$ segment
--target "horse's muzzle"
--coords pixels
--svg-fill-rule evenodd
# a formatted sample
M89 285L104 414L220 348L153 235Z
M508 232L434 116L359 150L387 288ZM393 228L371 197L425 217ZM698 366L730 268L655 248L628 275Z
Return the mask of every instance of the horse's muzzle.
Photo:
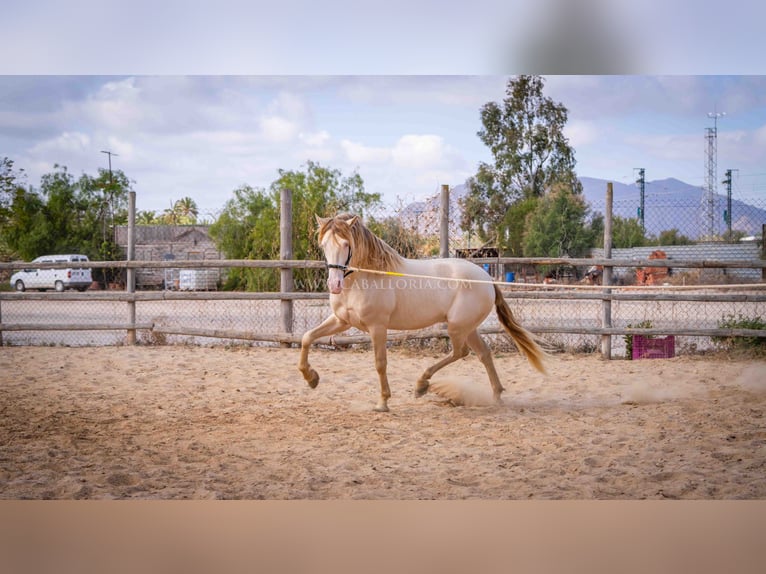
M328 289L330 293L336 295L341 293L343 289L343 277L329 277L327 281Z

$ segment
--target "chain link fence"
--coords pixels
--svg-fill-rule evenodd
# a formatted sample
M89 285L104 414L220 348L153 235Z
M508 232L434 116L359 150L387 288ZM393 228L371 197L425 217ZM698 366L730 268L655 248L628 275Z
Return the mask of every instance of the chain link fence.
M218 290L227 272L237 263L208 260L197 264L205 270L204 281L186 290L179 289L183 268L172 268L173 262L149 263L135 271L163 279L153 290L140 290L134 295L118 289L57 293L0 293L0 333L3 345L119 345L129 343L128 328L134 327L138 344L179 344L274 345L297 340L302 333L317 325L332 312L323 285L294 281L292 337L274 337L282 332L282 300L277 292L265 297L247 293L229 293ZM667 261L656 265L667 272L658 283L674 286L751 284L763 281L764 267L753 264L763 260L762 228L766 220L766 201L742 200L728 211L726 202L714 205L714 213L721 222L711 235L706 207L666 196L647 199L643 220L647 245L612 250L612 258L631 264L614 268L614 284L623 285L639 284L637 269L645 269L653 251L662 250ZM541 263L523 259L507 259L499 257L477 259L499 281L508 281L507 297L517 319L526 327L538 332L552 347L589 352L598 348L603 334L602 316L604 300L601 291L564 291L566 284L592 286L585 274L591 263L583 258L571 265L556 265L572 269L548 285L542 285ZM672 299L649 291L636 301L614 296L611 301L612 330L642 328L685 333L690 329L721 330L729 318L748 320L766 317L766 296L763 290L732 290L710 297L710 291L675 292ZM387 229L386 239L410 257L438 257L442 220L439 190L421 201L400 201L373 209L364 218L372 228L376 222ZM450 254L469 246L460 228L460 211L457 198L451 197L448 222ZM683 334L677 337L676 352L693 352L716 347L710 335ZM498 350L512 348L506 338L492 334L500 328L493 313L481 327ZM615 216L637 222L635 201L617 199L613 208ZM624 334L612 333L612 347L616 356L624 354L627 342ZM685 262L729 262L729 266L683 266ZM6 289L12 268L3 263L0 276ZM605 204L591 205L591 213L604 213ZM595 248L590 255L598 262L603 256L603 251ZM279 275L278 267L267 271ZM353 329L347 335L362 335ZM133 304L135 319L128 311Z

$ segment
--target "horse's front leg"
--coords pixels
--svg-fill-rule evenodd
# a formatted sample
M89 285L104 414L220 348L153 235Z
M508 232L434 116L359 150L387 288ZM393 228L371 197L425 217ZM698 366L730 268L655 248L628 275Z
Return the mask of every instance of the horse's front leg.
M375 327L370 329L370 333L372 341L375 358L375 366L379 377L381 392L380 398L374 410L378 412L385 412L389 411L387 402L391 395L387 377L387 352L386 348L387 336L387 331L386 327Z
M298 367L310 387L315 388L319 381L319 375L310 365L308 361L308 355L311 344L318 338L335 334L348 329L350 325L336 316L331 315L317 327L304 333L301 342L301 353Z

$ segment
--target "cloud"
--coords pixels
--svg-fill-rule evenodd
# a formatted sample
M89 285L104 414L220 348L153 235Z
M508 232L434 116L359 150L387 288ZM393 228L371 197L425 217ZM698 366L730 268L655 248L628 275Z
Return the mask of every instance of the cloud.
M447 151L443 140L440 136L432 135L403 135L396 143L391 152L392 159L396 166L414 169L421 169L434 167L443 163Z
M754 140L761 146L766 146L766 125L763 125L754 132Z
M575 120L567 123L564 129L564 135L568 138L570 145L576 149L579 146L585 146L594 143L597 139L599 135L599 131L596 125L592 122L580 120Z
M289 142L296 138L300 132L300 127L292 121L279 116L267 116L259 119L260 134L267 142L280 143L284 143Z
M367 146L363 144L349 140L343 139L340 144L348 160L353 163L360 164L377 164L385 162L389 160L391 156L390 150L386 148L380 147Z
M647 154L652 157L667 160L690 161L697 160L702 161L703 140L702 135L676 134L664 134L662 135L630 135L624 138L624 142L639 149L639 153Z
M322 130L318 132L307 133L301 132L299 135L300 140L309 146L313 147L317 147L322 146L328 143L331 138L330 134L326 130Z
M78 153L87 150L90 146L91 139L89 135L81 132L65 132L51 139L45 140L33 146L30 150L31 153L43 155L48 154L67 154Z

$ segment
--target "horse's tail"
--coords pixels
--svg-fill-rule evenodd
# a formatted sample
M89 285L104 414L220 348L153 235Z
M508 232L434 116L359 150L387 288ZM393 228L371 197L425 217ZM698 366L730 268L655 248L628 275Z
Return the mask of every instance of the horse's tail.
M545 353L535 340L532 334L515 321L512 312L504 298L502 293L497 285L495 285L495 304L498 317L501 324L512 339L519 350L523 354L536 370L545 373L545 368L543 364L543 360Z

